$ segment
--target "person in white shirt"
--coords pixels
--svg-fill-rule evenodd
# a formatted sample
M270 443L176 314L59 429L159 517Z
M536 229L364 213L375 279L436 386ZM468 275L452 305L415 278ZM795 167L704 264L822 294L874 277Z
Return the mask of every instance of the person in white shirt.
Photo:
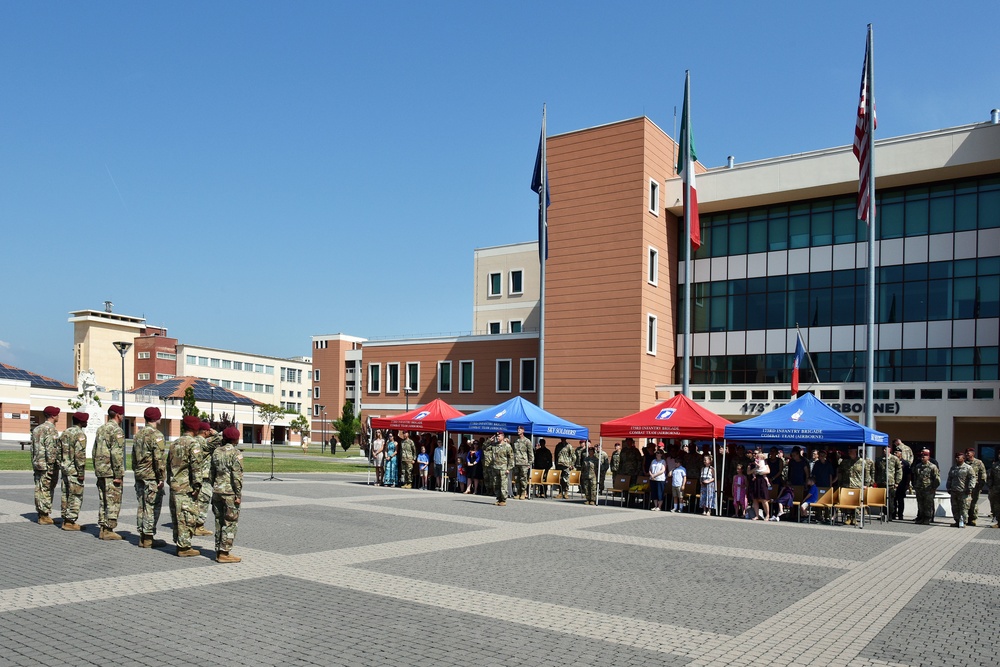
M662 507L667 473L666 468L666 464L663 457L663 451L658 449L655 453L655 457L650 463L648 472L650 479L650 490L653 503L652 511L661 511Z
M686 470L683 465L679 464L671 471L671 490L673 506L673 512L681 512L683 503L683 494L686 481Z

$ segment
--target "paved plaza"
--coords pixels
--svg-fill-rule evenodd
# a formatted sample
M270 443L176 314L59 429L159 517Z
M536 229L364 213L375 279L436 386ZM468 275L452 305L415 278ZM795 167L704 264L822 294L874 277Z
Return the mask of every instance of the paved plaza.
M580 501L509 501L506 508L493 507L491 498L370 487L362 475L282 475L282 481L265 481L266 475L246 474L243 508L234 552L245 560L236 566L215 564L212 537L194 538L204 558L175 558L173 546L150 550L136 548L135 501L129 472L120 528L127 540L111 543L96 539L96 489L88 476L80 534L35 524L31 473L7 472L0 476L0 665L160 664L221 665L401 665L483 667L498 665L997 665L1000 642L995 621L1000 614L1000 530L872 523L860 528L743 521L585 505ZM169 512L164 511L157 537L170 541Z

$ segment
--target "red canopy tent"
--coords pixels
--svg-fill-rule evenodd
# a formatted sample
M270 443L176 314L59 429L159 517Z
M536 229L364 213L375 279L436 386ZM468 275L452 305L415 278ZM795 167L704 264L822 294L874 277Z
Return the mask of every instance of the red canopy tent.
M400 430L430 432L446 432L446 420L466 416L461 412L455 409L441 399L435 399L426 405L396 416L376 418L371 419L372 428L381 429Z
M650 408L628 416L602 423L600 427L600 436L605 437L635 437L654 438L658 437L691 439L698 438L724 438L725 427L732 422L702 407L683 395L678 395Z

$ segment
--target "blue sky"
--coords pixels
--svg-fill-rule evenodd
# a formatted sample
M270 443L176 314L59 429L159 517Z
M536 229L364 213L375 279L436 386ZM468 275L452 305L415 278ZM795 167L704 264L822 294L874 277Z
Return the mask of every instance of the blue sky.
M67 312L114 301L116 312L144 316L184 342L279 356L308 355L311 335L340 332L367 337L468 331L471 327L472 248L534 239L536 202L529 189L543 102L547 103L550 135L646 114L670 133L686 69L692 70L693 126L699 159L708 166L724 165L727 154L746 161L850 143L868 21L874 23L879 138L983 121L1000 102L1000 78L994 53L1000 6L929 3L669 3L661 2L576 2L0 3L0 270L6 301L0 313L0 361L72 382L72 331Z

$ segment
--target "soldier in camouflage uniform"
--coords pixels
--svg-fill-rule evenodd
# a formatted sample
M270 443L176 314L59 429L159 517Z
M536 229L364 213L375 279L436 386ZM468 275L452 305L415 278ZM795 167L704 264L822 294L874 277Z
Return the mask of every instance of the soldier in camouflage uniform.
M401 488L412 489L413 477L413 469L416 456L416 448L414 443L409 437L408 432L404 431L400 434L403 439L400 445L400 453L399 476Z
M105 540L122 540L121 536L114 532L117 524L121 506L123 480L125 469L124 446L124 434L120 425L124 418L124 408L120 405L112 405L108 410L108 420L97 429L93 454L93 462L97 483L99 507L98 512L99 538Z
M530 473L534 460L534 451L531 441L524 436L524 427L518 426L518 436L511 445L514 457L513 480L513 498L518 499L528 499Z
M196 436L200 446L202 459L201 461L202 479L207 480L210 476L212 464L212 453L222 442L222 435L213 429L208 421L202 421ZM209 484L203 484L197 500L198 514L198 520L193 535L198 536L213 535L212 531L205 528L209 508L212 502L212 490Z
M955 456L955 463L949 471L946 488L951 497L951 506L953 517L953 527L964 528L969 509L971 494L976 482L974 470L965 461L965 455L959 451Z
M31 452L35 488L34 497L38 524L43 525L54 525L50 516L55 488L59 480L58 460L60 447L58 431L54 425L61 410L53 406L47 406L43 411L46 419L32 431Z
M895 506L896 489L902 481L903 472L902 467L902 462L894 453L890 452L888 447L884 447L875 463L875 483L886 489L887 515L887 520L891 521L896 515Z
M915 520L915 524L926 525L932 524L935 513L934 499L936 490L940 485L940 471L930 460L930 450L923 450L920 455L920 461L914 464L911 470L911 481L917 503L917 516Z
M968 448L965 453L965 458L966 464L970 466L973 472L974 478L974 487L971 493L967 521L967 525L972 526L976 526L978 517L978 504L981 492L986 485L987 473L984 462L975 457L975 452L973 448Z
M173 539L177 548L177 555L181 557L199 556L201 552L191 547L191 537L196 526L198 517L197 500L203 480L202 475L200 445L194 435L200 427L201 420L197 417L189 415L182 419L182 436L170 445L167 462L167 478L170 489L170 507L173 526Z
M574 448L567 443L558 453L556 463L556 468L562 471L560 477L559 498L566 499L569 488L569 480L570 472L575 469L576 456Z
M580 483L581 491L585 498L585 504L590 505L596 505L598 486L597 480L600 469L601 459L598 455L596 449L592 447L589 439L580 454L577 466L581 472Z
M215 535L216 561L220 563L237 563L241 561L240 557L230 555L236 534L242 493L243 473L243 454L236 446L241 435L238 428L231 426L225 429L221 435L222 445L214 449L211 462L210 480L213 491L212 496L212 506L215 517Z
M988 495L994 522L990 527L995 529L1000 528L1000 456L993 463L987 475Z
M497 499L496 505L505 506L507 497L507 483L508 473L514 465L514 454L509 442L502 432L499 432L486 443L484 451L484 470L490 479Z
M166 544L161 540L154 540L162 504L163 490L166 479L166 450L164 438L157 426L162 414L157 407L149 407L144 412L145 426L135 435L132 453L132 467L135 478L135 490L138 503L136 519L140 539L138 545L143 549Z
M69 531L78 531L82 528L77 522L82 503L86 463L86 451L87 437L83 430L89 421L89 414L77 411L72 416L73 425L66 429L60 438L60 467L62 474L62 501L61 505L62 529Z
M630 478L630 484L635 483L635 477L639 475L643 474L643 458L642 454L636 447L634 439L630 438L625 438L624 445L620 458L620 473Z
M903 462L905 461L912 466L915 460L914 453L910 447L897 438L893 443L893 448L901 453Z

